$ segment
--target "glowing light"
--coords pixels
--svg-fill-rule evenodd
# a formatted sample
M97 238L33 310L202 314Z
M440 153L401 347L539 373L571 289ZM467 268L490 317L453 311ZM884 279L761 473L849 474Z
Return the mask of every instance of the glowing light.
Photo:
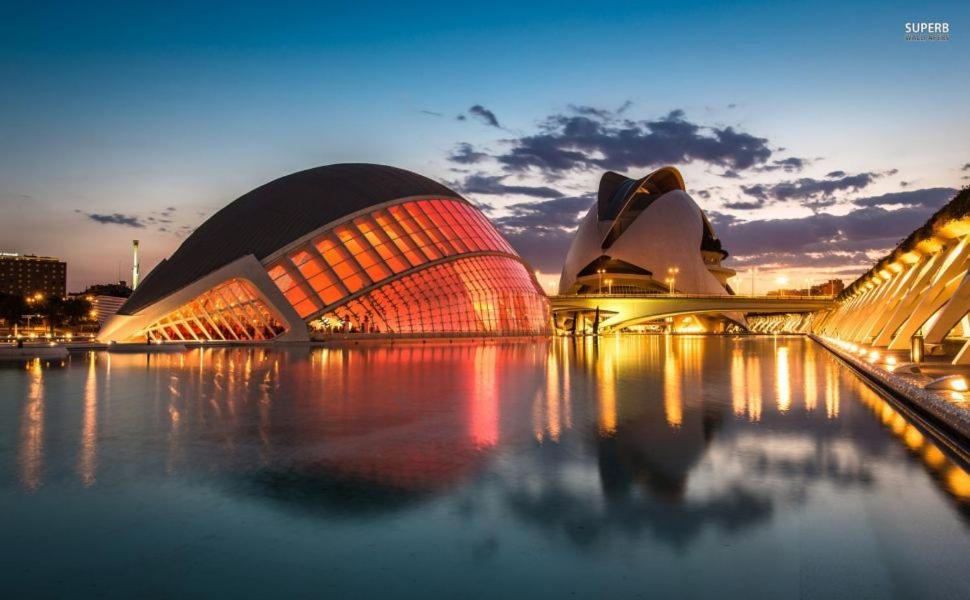
M936 379L926 384L923 388L930 390L949 390L955 392L965 392L969 389L967 381L963 376L957 375L948 375Z
M681 370L675 355L672 340L668 337L666 341L666 350L664 358L664 405L665 417L668 425L674 428L679 428L683 421L683 410L681 390Z
M791 399L790 376L788 348L783 346L777 349L776 356L776 374L777 404L780 412L787 412L791 405Z
M83 417L82 423L81 446L78 461L77 469L83 485L89 487L95 483L97 464L97 406L98 402L96 360L94 352L89 354L89 367L84 392Z
M949 469L946 475L946 481L947 489L956 496L960 498L970 498L970 474L958 466L955 465Z
M732 403L733 411L736 416L745 416L747 402L745 386L745 360L743 351L739 348L735 348L732 352L730 380L731 378Z
M605 353L604 360L599 363L599 371L597 379L599 432L601 436L611 436L616 432L617 424L616 373L614 366L612 353Z

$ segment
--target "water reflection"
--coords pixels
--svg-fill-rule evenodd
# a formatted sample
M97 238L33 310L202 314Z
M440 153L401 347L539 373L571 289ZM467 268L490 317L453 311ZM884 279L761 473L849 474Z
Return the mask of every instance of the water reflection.
M64 470L83 493L118 489L136 482L179 481L246 505L330 525L351 518L371 532L444 503L454 503L461 520L485 519L499 536L528 535L583 551L616 545L656 543L689 552L711 543L746 545L783 523L804 518L806 529L827 524L815 520L841 506L934 506L928 518L964 530L970 522L970 478L933 440L811 342L798 338L744 338L689 336L634 336L542 342L375 345L307 350L197 349L181 354L75 356L66 369L50 370L35 362L0 381L23 397L10 421L16 423L18 487L36 494L47 487L59 489ZM902 526L893 519L881 519L879 528Z
M97 358L95 353L91 353L88 358L88 371L84 389L81 443L77 467L83 486L90 486L95 484L97 464L97 452L98 420L97 413L98 409L97 372Z
M31 491L35 490L41 485L43 468L45 404L44 391L44 372L40 359L35 359L27 364L28 386L26 397L21 416L21 437L19 459L21 474L21 479L25 488Z

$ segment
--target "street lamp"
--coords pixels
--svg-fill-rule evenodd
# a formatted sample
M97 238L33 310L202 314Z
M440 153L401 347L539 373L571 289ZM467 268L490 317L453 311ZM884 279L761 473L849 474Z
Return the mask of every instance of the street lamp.
M676 276L679 272L679 267L669 267L668 270L668 277L667 282L669 286L669 294L673 295Z
M608 295L611 295L612 281L614 281L610 278L605 280L608 287Z
M598 291L601 295L602 294L603 288L603 274L605 273L605 269L601 268L597 270L597 273L599 277L599 282Z

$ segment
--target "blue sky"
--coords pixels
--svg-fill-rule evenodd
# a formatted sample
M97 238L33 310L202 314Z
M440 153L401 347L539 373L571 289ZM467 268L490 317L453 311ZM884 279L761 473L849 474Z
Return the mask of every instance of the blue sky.
M801 278L849 277L924 221L950 190L966 185L970 158L970 44L967 3L833 2L714 3L357 3L345 8L318 3L228 4L218 7L171 3L38 4L5 10L0 29L0 237L2 249L56 255L68 259L70 288L116 278L119 262L127 269L129 241L140 237L148 267L170 253L203 218L256 185L297 170L335 162L376 162L402 166L471 191L472 176L517 189L546 187L569 199L593 193L603 168L584 163L556 173L537 166L512 171L503 159L564 119L578 116L582 107L597 109L602 139L623 136L627 121L648 137L676 110L675 123L698 128L692 141L704 143L726 129L764 141L761 161L739 169L729 147L714 157L687 152L680 163L693 197L711 214L739 269L761 264L766 288L778 272ZM583 202L530 193L469 193L469 198L492 206L492 215L551 282L569 230L533 233L529 218L573 212ZM949 42L904 42L906 21L948 21L952 32ZM460 143L485 157L471 164L448 160ZM658 156L624 163L630 176L654 169ZM862 231L835 250L832 231ZM812 232L794 252L788 242L792 231ZM798 168L772 168L775 160L800 159ZM491 126L473 106L489 111L501 127ZM574 143L563 131L553 132L559 145ZM120 224L92 218L118 214ZM844 180L846 184L817 187L818 182ZM881 203L869 199L898 192Z

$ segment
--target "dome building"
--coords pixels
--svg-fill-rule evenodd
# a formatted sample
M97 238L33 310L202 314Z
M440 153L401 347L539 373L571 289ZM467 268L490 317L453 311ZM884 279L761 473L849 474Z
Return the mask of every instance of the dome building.
M663 167L640 179L632 179L613 172L606 172L601 179L596 202L582 220L567 254L559 285L559 294L657 294L670 292L715 295L735 294L727 282L736 272L720 264L728 256L705 214L686 191L682 175L674 167ZM723 315L740 323L741 315Z
M203 223L169 258L157 265L98 335L104 341L234 342L307 341L316 332L354 332L395 335L532 335L549 333L549 304L528 266L479 210L449 188L415 173L387 166L364 164L336 164L291 174L266 184L238 198Z

